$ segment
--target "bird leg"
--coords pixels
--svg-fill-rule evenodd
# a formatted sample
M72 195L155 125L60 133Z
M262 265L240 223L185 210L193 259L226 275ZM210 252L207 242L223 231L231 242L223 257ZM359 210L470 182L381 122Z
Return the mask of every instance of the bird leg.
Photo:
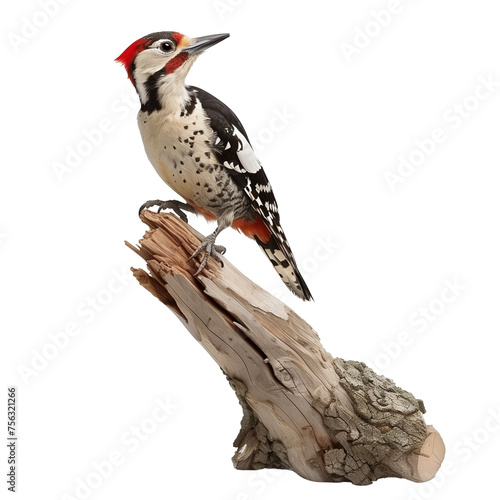
M215 241L219 233L231 226L234 219L234 213L232 210L225 212L217 219L218 226L215 231L204 239L200 245L188 260L189 261L198 255L203 251L205 252L197 271L193 276L195 277L199 275L205 267L208 261L208 259L211 255L223 268L224 264L220 256L226 252L226 248L219 245L215 245Z
M158 213L162 210L172 209L179 217L183 222L188 223L188 219L186 215L183 211L186 211L192 213L196 213L196 211L193 207L186 203L181 202L176 200L165 201L157 200L150 200L142 205L139 210L139 215L143 210L154 206L158 206Z

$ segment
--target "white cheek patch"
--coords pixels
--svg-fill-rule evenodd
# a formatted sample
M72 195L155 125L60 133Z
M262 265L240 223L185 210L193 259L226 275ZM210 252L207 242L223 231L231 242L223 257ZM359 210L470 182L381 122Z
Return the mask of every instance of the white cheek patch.
M157 55L154 50L147 49L138 54L135 60L135 68L133 74L133 78L135 82L137 91L138 92L142 103L147 103L149 99L146 83L150 76L163 68L165 64L165 60Z
M147 49L138 54L135 60L135 65L134 76L138 82L139 81L144 84L150 76L163 68L168 61L153 49Z

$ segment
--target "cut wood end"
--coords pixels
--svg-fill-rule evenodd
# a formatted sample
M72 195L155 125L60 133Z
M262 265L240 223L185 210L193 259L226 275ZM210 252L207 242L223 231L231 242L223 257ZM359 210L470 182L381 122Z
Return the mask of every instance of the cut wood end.
M444 459L445 453L445 444L439 432L429 425L427 427L430 433L419 450L414 452L418 457L416 467L416 474L418 478L416 481L421 482L429 481L435 476L441 465Z

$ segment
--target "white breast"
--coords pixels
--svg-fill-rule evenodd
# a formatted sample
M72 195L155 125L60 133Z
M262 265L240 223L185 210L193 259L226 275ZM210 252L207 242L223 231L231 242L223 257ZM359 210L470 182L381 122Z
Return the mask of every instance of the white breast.
M167 114L160 111L149 114L145 112L139 112L138 123L147 155L149 159L164 182L180 195L188 200L196 201L198 197L197 182L202 182L207 175L203 170L200 174L200 164L214 163L215 159L211 151L211 146L213 142L212 131L208 124L208 120L198 102L193 112L187 116Z

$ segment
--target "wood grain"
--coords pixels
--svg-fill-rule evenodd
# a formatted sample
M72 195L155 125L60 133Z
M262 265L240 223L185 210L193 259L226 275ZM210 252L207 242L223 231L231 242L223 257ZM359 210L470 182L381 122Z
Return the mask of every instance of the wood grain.
M194 279L196 264L188 259L200 243L200 234L173 215L142 211L141 218L150 228L137 247L126 244L146 261L148 270L132 269L140 284L169 308L219 365L235 391L243 410L242 428L234 443L237 449L232 461L237 469L283 468L292 470L308 480L337 482L346 481L363 486L383 477L400 477L415 481L427 481L436 474L444 457L444 444L438 432L425 424L423 403L362 363L334 358L324 349L316 332L291 309L247 278L225 259L223 269L211 258L202 274Z

